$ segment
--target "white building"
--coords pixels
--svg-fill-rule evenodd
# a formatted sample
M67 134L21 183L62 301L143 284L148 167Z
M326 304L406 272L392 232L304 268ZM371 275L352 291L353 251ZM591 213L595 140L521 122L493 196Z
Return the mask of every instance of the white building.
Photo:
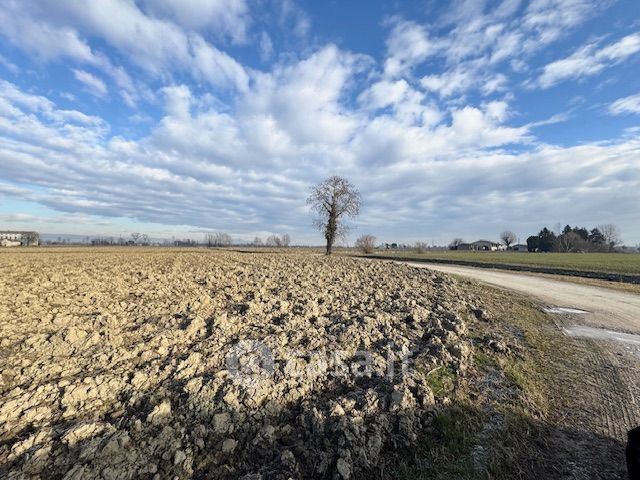
M0 246L10 247L13 246L35 246L39 245L39 235L37 232L29 231L0 231Z
M470 244L472 250L488 251L492 251L503 250L504 248L502 245L497 243L486 240L479 240Z

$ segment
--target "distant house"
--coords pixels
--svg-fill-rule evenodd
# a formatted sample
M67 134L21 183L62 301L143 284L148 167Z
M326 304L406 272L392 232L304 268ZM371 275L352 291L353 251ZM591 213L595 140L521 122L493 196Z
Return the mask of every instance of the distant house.
M485 251L495 251L503 249L503 246L500 244L486 240L480 240L471 243L472 250Z
M35 246L39 245L39 235L37 232L29 231L0 231L0 246L6 247L19 246Z
M473 244L467 243L461 243L457 245L455 249L458 250L473 250L472 245Z
M528 250L528 246L525 244L517 244L510 246L510 250L521 252L527 252Z

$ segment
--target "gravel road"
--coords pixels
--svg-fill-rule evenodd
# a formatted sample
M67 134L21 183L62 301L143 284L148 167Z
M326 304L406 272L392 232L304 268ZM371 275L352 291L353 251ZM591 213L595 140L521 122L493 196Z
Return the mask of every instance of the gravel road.
M579 324L637 334L640 334L640 295L610 289L559 281L543 277L507 272L451 265L433 264L418 262L405 262L410 265L462 276L494 285L524 293L538 299L552 307L562 307L588 311L587 315L571 315Z

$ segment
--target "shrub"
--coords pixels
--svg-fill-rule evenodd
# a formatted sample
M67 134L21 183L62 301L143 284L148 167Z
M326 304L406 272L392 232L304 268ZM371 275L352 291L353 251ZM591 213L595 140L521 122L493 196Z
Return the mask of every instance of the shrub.
M356 240L355 244L356 248L360 249L363 253L368 254L374 252L375 248L376 237L372 235L362 235Z

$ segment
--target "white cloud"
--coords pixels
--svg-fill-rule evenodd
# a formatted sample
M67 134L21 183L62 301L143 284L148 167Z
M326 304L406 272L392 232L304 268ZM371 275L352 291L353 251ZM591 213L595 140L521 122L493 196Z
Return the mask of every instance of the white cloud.
M533 0L527 7L522 23L523 29L532 34L525 41L523 48L529 51L539 50L543 46L547 45L566 35L569 30L583 22L588 18L594 15L608 4L608 0Z
M608 45L602 48L597 48L597 44L592 43L582 47L571 55L563 59L547 64L537 82L540 87L548 88L564 80L580 78L593 75L612 65L624 60L640 51L640 34L636 33L627 36L614 43Z
M8 116L14 116L21 117L24 111L36 113L57 124L68 122L90 125L104 129L106 123L98 117L87 115L81 112L73 110L64 110L58 109L54 103L45 97L24 92L15 85L4 80L0 80L0 96L2 112Z
M356 121L353 114L345 110L340 103L340 99L353 75L367 65L369 61L366 57L353 55L339 50L334 45L328 45L307 58L293 65L278 67L270 74L256 75L254 88L239 102L240 114L246 116L267 114L273 117L282 130L291 132L294 137L305 143L323 142L330 144L338 144L347 140L356 127Z
M23 10L24 5L18 2L10 2L4 4L0 11L0 34L7 38L20 48L46 61L61 58L69 58L91 64L97 62L94 54L88 44L82 40L74 29L64 26L56 27L43 20L37 20L32 17L29 12Z
M280 67L245 95L247 104L234 116L219 111L181 84L163 89L166 115L147 138L109 137L103 125L86 121L81 124L46 98L23 92L7 82L0 84L0 177L8 186L24 184L38 186L24 191L13 187L7 194L39 203L62 213L135 219L139 221L222 229L247 235L285 225L295 239L306 237L309 227L304 202L309 185L334 172L345 174L361 187L367 205L362 217L383 235L402 235L402 229L412 225L408 236L426 234L437 227L440 235L457 235L462 224L471 232L484 229L497 216L511 225L521 225L521 218L530 218L536 229L561 213L574 222L594 223L593 212L615 207L621 227L626 230L633 223L627 205L637 205L640 179L634 165L640 161L640 143L637 138L566 148L546 144L520 153L510 153L505 147L530 141L528 127L511 127L505 124L511 114L506 101L457 108L429 124L402 113L404 109L430 107L411 87L399 82L382 83L370 92L395 92L392 112L360 116L343 105L340 98L359 62L333 46L319 51L299 63ZM290 105L311 102L305 117L295 117ZM329 128L334 122L347 121L348 136ZM369 92L362 101L380 104L383 98ZM300 128L295 121L318 125L317 132ZM612 188L620 194L612 201Z
M468 89L474 82L477 78L475 72L458 69L441 74L425 75L420 81L422 86L429 91L436 92L443 97L448 97L454 94L462 92Z
M435 54L439 49L438 44L430 38L425 27L414 22L396 18L391 20L392 28L387 41L387 48L388 54L384 68L385 74L390 77L396 77L407 73L416 65L421 63L430 56Z
M239 90L246 90L249 80L249 76L244 67L231 57L225 53L212 46L199 36L193 36L190 41L192 54L192 61L197 73L197 77L210 83L217 86L228 87L233 87Z
M613 102L609 107L609 112L614 115L619 115L623 114L632 113L640 114L640 93L633 95L627 97L621 98Z
M438 107L428 100L426 95L410 86L406 80L402 79L394 81L382 80L373 84L358 97L359 102L365 110L373 114L380 115L376 110L391 108L393 120L406 125L433 126L440 122L442 115Z
M210 32L215 35L227 35L234 43L244 43L247 39L247 29L250 22L249 9L245 0L191 0L187 2L180 0L144 0L145 10L157 16L174 21L185 28Z
M280 28L284 31L289 30L296 36L300 38L305 38L309 33L311 25L309 17L303 9L299 7L294 0L276 0L274 3L279 11L277 14L279 21Z
M260 41L259 45L260 49L260 54L262 61L268 61L272 56L274 52L274 49L272 41L269 35L263 30L260 35Z
M407 94L411 88L405 80L403 79L396 81L382 81L375 83L359 96L359 100L366 108L375 110L393 105L401 101Z
M162 90L165 96L165 110L168 115L179 119L182 118L188 118L190 114L191 104L191 93L188 87L184 85L179 85L175 86L165 87Z
M1 65L12 74L16 74L19 72L19 68L13 63L7 60L4 56L0 54L0 65Z
M485 96L504 91L507 87L508 81L504 73L495 70L508 61L514 70L526 71L529 57L549 44L560 39L606 5L606 0L534 0L523 7L521 0L506 0L492 4L486 2L469 0L456 2L442 17L431 25L424 25L394 17L388 22L392 27L387 42L387 54L384 71L388 78L410 78L413 71L431 59L445 62L445 68L435 72L430 69L421 79L422 86L444 98L476 91ZM448 27L445 34L437 36L429 33L442 31L443 27Z
M92 0L81 3L70 0L61 0L45 6L33 1L16 2L11 0L0 14L0 32L18 47L46 60L67 57L79 62L102 68L121 86L131 105L136 101L131 89L122 85L127 82L121 71L92 50L81 36L99 38L122 54L133 64L155 75L167 75L174 70L192 73L198 79L223 88L246 88L248 76L244 68L234 59L206 41L200 33L187 30L165 18L148 16L135 3L116 0ZM205 9L206 5L200 3L182 7L186 14L197 16L197 6ZM216 8L211 7L211 14L227 15L222 3L218 2ZM157 8L173 8L177 3L167 0Z
M74 69L73 72L75 78L83 84L88 92L93 95L99 97L103 97L107 94L108 90L106 84L102 80L90 73L82 70Z

